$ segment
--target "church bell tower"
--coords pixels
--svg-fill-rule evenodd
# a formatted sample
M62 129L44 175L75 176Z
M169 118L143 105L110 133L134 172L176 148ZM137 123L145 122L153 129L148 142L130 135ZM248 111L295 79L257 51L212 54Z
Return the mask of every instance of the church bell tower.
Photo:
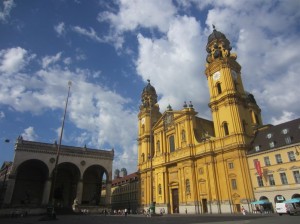
M216 137L225 137L233 134L237 135L242 134L248 136L252 136L255 128L262 124L260 110L255 101L253 95L245 91L244 88L241 77L241 67L237 61L237 55L231 52L232 48L229 41L224 34L216 30L213 25L213 32L208 38L208 42L206 48L208 54L206 60L207 63L205 72L208 82L210 97L209 107L211 108L215 132Z
M159 111L159 107L157 103L157 96L155 88L150 84L150 80L146 80L149 82L142 92L141 99L140 111L138 115L139 122L138 123L138 146L139 150L138 155L138 164L139 168L143 164L148 160L153 157L154 151L153 135L152 128L154 123L159 119L161 115Z

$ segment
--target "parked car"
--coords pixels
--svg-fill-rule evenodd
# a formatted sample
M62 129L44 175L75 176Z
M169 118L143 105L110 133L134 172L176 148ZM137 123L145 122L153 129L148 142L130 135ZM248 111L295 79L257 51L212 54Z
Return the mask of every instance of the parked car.
M276 203L276 211L279 215L286 214L293 215L299 213L300 213L300 200L299 202L296 200L290 199L292 200L285 201L280 203Z

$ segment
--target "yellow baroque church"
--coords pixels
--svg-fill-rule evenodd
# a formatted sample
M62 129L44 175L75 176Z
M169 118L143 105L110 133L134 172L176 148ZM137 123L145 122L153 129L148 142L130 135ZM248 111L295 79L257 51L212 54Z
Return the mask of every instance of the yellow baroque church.
M237 55L231 52L230 42L224 34L214 29L209 37L206 49L207 53L205 74L207 79L210 95L209 106L211 110L213 121L198 117L191 103L184 103L182 110L172 110L170 105L165 112L160 113L155 89L149 82L142 92L140 110L138 116L138 170L140 182L140 189L139 196L141 208L146 210L149 208L156 212L197 214L210 213L236 213L241 211L242 206L249 210L251 201L255 201L246 154L250 148L255 130L262 125L261 111L252 94L245 91L242 82L241 67L237 61Z

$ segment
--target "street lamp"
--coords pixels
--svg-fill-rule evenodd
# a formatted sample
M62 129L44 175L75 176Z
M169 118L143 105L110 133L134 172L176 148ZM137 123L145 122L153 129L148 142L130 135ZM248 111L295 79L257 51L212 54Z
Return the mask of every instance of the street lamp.
M48 214L53 218L55 218L56 217L54 207L54 194L56 182L57 176L58 166L58 162L60 154L60 150L62 139L64 127L65 120L68 103L68 101L70 94L70 90L72 83L70 80L68 83L68 92L65 106L64 113L62 121L61 131L60 134L59 143L57 147L56 157L55 164L53 172L52 187L51 198L52 214Z

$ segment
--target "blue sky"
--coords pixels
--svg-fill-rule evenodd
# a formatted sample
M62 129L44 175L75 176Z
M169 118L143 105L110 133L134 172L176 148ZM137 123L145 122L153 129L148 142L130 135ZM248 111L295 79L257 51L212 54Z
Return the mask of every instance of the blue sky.
M212 32L212 24L229 39L241 65L243 82L247 91L253 93L262 111L264 123L278 124L299 117L300 113L299 101L300 39L300 2L296 0L275 1L255 0L251 1L215 0L117 0L113 1L97 0L8 0L0 2L0 163L13 160L14 142L19 135L28 140L51 143L58 139L68 87L67 82L71 80L72 84L62 144L100 149L115 149L114 169L126 167L129 173L136 171L137 159L137 116L139 108L141 92L149 78L158 93L161 112L165 111L168 103L176 110L181 110L184 101L192 101L200 116L211 120L208 106L209 96L206 79L204 75L207 37ZM11 139L8 144L4 139Z

